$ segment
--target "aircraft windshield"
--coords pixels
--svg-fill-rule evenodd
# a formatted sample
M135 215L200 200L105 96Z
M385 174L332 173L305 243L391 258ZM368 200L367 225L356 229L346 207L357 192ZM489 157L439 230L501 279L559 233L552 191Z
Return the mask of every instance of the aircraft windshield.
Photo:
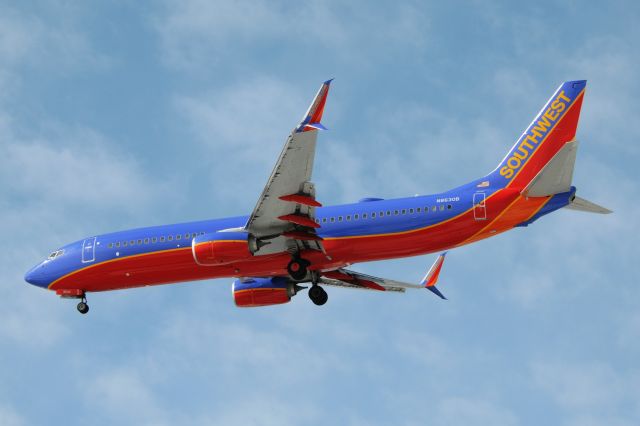
M64 250L58 250L56 251L51 253L48 257L49 260L51 260L57 257L62 255L64 252Z

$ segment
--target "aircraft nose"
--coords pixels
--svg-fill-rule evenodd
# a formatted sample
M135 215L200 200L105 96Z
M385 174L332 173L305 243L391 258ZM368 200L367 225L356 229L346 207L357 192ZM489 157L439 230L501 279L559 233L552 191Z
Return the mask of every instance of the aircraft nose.
M41 287L47 287L48 283L44 273L44 265L40 264L27 271L24 277L25 281L33 285Z

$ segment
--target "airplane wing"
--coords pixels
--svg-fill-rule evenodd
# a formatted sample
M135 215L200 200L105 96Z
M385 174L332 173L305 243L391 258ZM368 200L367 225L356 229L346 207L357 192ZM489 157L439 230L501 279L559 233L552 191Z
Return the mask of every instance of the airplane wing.
M384 291L403 292L407 289L417 289L426 288L442 299L446 299L435 285L436 285L444 260L446 252L438 257L421 282L418 284L407 283L368 275L344 269L340 269L333 271L323 272L319 280L320 283L327 285L359 289Z
M311 180L318 130L326 130L321 121L330 85L332 79L323 83L299 125L291 132L263 191L244 229L263 242L256 254L266 254L283 250L296 251L304 249L322 250L321 239L314 231L321 226L315 220L315 208L322 205L315 200L315 188Z

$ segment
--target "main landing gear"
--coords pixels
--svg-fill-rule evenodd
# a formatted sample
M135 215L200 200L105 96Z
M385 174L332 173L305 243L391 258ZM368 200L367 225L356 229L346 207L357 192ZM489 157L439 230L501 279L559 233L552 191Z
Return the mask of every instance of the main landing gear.
M308 267L310 266L310 262L304 258L294 257L287 266L287 270L291 278L296 281L300 281L304 280L307 276L308 272Z
M89 307L87 303L86 297L83 295L80 302L77 305L77 309L82 315L87 314L89 311Z
M325 290L316 283L314 283L308 291L308 295L312 302L316 305L320 306L326 303L328 299L328 295Z
M292 280L299 282L308 280L309 272L309 267L311 264L308 260L295 256L294 256L287 266L287 270ZM308 296L314 304L320 306L325 304L328 300L328 295L324 289L318 285L318 275L316 271L311 271L311 279L312 285L308 291Z

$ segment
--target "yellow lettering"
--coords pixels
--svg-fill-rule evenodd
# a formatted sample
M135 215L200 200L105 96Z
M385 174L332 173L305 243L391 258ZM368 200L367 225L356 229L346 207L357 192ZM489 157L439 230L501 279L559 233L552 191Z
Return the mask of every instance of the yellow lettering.
M550 108L549 108L545 111L544 116L553 121L554 121L558 118L559 114L559 112L555 111L555 112Z
M505 166L500 169L500 174L506 178L506 179L510 179L513 175L514 171L507 166Z
M515 169L519 168L521 164L520 158L514 157L513 156L508 159L507 164L510 168ZM513 165L512 162L515 162Z
M567 102L569 102L572 100L566 96L565 97L564 91L561 91L557 98L558 99L562 99Z
M500 170L500 174L507 179L512 178L517 170L529 156L539 142L538 139L540 139L548 132L552 125L551 123L557 120L562 112L567 108L567 103L572 100L566 96L564 91L561 91L556 98L541 116L535 124L530 130L530 134L527 134L513 153L511 157L507 159L506 164Z
M520 145L521 147L525 147L529 149L533 149L534 148L533 145L529 144L527 141L528 138L525 138Z
M537 126L533 126L532 133L537 130L538 131L542 133L546 133L546 132L550 126L550 122L547 118L543 116L542 119L537 122Z
M536 128L537 127L533 127L531 130L532 136L534 139L535 143L539 143L538 142L535 138L539 138L543 136L542 135Z
M527 140L528 140L536 144L539 142L536 139L530 135L526 135L528 136L524 139Z
M527 150L522 147L522 145L518 147L517 151L514 151L514 152L513 156L521 160L523 160L527 158L529 153Z
M565 107L566 107L565 103L564 103L560 101L556 100L552 103L551 108L552 108L558 112L558 114L564 111Z

